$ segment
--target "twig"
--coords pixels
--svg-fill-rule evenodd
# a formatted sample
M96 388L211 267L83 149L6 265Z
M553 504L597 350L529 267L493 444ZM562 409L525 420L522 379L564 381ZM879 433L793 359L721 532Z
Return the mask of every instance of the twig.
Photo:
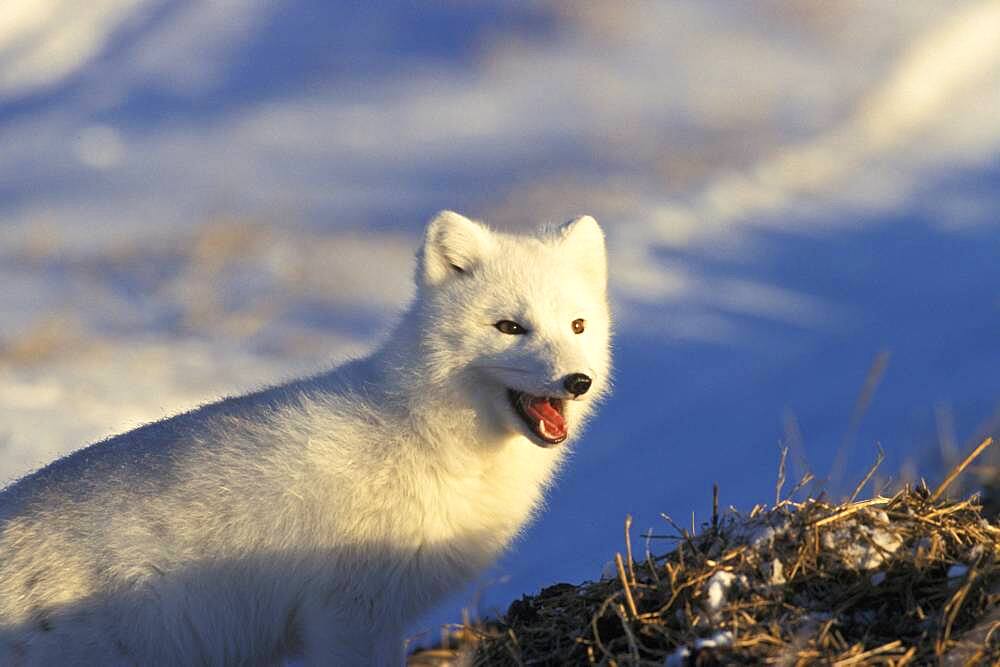
M609 606L613 603L618 594L614 594L605 599L600 606L595 614L592 615L590 623L595 642L605 658L613 659L613 656L603 642L601 638L597 622L602 617Z
M789 495L788 498L791 501L798 492L814 479L814 475L807 470L802 477L798 483L794 486Z
M849 503L853 503L864 487L873 476L885 459L885 454L880 444L877 443L877 453L876 460L863 479L858 484L847 502Z
M630 615L633 619L637 617L638 613L632 594L628 579L625 572L621 554L616 551L615 560L617 569L623 588Z
M781 501L781 491L786 479L785 467L786 465L786 460L789 450L787 446L780 449L780 458L779 463L778 478L776 482L775 495L775 506L779 505Z
M894 641L864 652L857 654L845 659L837 661L833 663L834 667L845 667L863 662L868 658L883 653L894 651L902 647L902 640L896 640Z
M718 522L719 518L718 514L719 500L719 489L717 483L713 483L712 519L712 526L713 536L718 535Z
M660 586L660 579L650 545L651 545L652 527L647 529L646 540L646 550L645 548L646 563L650 573L655 582L657 587Z
M636 639L629 622L625 617L624 611L619 604L612 607L615 612L618 616L624 632L627 637L630 655L633 665L639 665L640 658L638 646ZM631 599L629 595L627 593L627 599ZM635 618L634 613L632 618Z
M635 585L636 580L633 563L633 559L630 535L630 530L632 523L632 518L631 514L627 514L625 520L625 540L626 544L629 579L632 585Z
M979 567L983 559L981 558L967 571L963 584L953 596L945 605L942 611L944 623L943 631L937 644L936 651L939 656L943 654L946 649L951 638L952 627L978 574Z
M867 507L875 505L887 504L890 500L886 498L874 498L867 500L858 502L819 520L812 524L815 527L820 527L854 514Z
M520 644L515 634L512 629L508 629L508 635L511 641L511 645L508 645L508 651L513 659L519 667L523 667L523 662L521 658L521 649Z
M930 497L931 502L938 500L951 483L963 472L965 468L969 465L987 448L993 443L993 438L988 436L960 463L952 470L941 484L937 488Z

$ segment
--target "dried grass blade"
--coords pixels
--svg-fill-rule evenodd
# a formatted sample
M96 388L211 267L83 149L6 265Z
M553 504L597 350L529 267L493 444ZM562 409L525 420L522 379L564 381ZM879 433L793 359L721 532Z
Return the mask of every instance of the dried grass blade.
M988 436L960 463L952 470L941 484L937 488L930 497L931 502L937 501L943 494L948 487L964 470L969 465L987 448L993 443L993 438Z

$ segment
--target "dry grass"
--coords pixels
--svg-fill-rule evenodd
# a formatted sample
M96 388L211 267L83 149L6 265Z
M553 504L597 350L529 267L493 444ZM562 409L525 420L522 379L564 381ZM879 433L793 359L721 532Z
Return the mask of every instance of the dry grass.
M631 541L626 540L625 554L615 554L616 576L580 585L557 584L513 603L503 618L488 625L457 627L447 647L412 658L411 665L467 664L472 665L652 665L767 664L898 665L934 663L979 665L1000 663L1000 526L983 518L976 497L957 501L944 498L947 487L991 442L988 438L933 491L922 485L905 488L892 496L833 504L814 498L799 503L787 499L743 513L719 514L696 536L673 524L675 548L664 555L633 558Z

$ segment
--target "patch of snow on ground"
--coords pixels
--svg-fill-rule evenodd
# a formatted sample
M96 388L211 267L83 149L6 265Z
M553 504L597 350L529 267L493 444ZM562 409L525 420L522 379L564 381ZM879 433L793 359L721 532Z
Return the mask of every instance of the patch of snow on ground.
M695 652L708 648L724 648L732 645L733 639L732 633L728 631L720 631L709 637L696 639L694 643ZM688 645L678 647L672 654L668 655L664 663L664 667L681 667L687 664L692 652Z
M852 520L841 522L836 528L824 533L822 539L824 548L837 555L842 559L845 566L857 570L872 570L877 568L902 546L902 540L899 536L880 527L871 527Z
M728 592L738 577L729 572L723 570L719 570L709 579L706 585L707 596L706 603L706 609L711 613L717 612L726 602Z
M769 584L775 586L786 583L786 579L784 575L784 568L780 559L774 558L772 561L766 562L761 566L766 579Z

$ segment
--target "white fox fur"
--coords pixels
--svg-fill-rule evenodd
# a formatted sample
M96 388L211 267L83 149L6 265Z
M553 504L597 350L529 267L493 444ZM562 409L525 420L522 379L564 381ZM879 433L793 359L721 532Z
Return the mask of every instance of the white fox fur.
M265 665L299 654L310 665L402 665L404 628L445 595L468 583L506 548L535 513L569 443L545 448L515 412L506 390L565 399L565 425L572 441L595 402L607 389L610 362L605 250L602 232L593 218L583 217L534 237L501 234L450 211L431 220L418 260L416 297L384 344L372 354L323 374L208 405L84 448L24 478L0 493L0 665ZM572 401L562 378L578 372L591 376L594 386ZM520 323L527 333L508 336L493 325L502 319ZM585 319L586 331L574 332L576 319Z

